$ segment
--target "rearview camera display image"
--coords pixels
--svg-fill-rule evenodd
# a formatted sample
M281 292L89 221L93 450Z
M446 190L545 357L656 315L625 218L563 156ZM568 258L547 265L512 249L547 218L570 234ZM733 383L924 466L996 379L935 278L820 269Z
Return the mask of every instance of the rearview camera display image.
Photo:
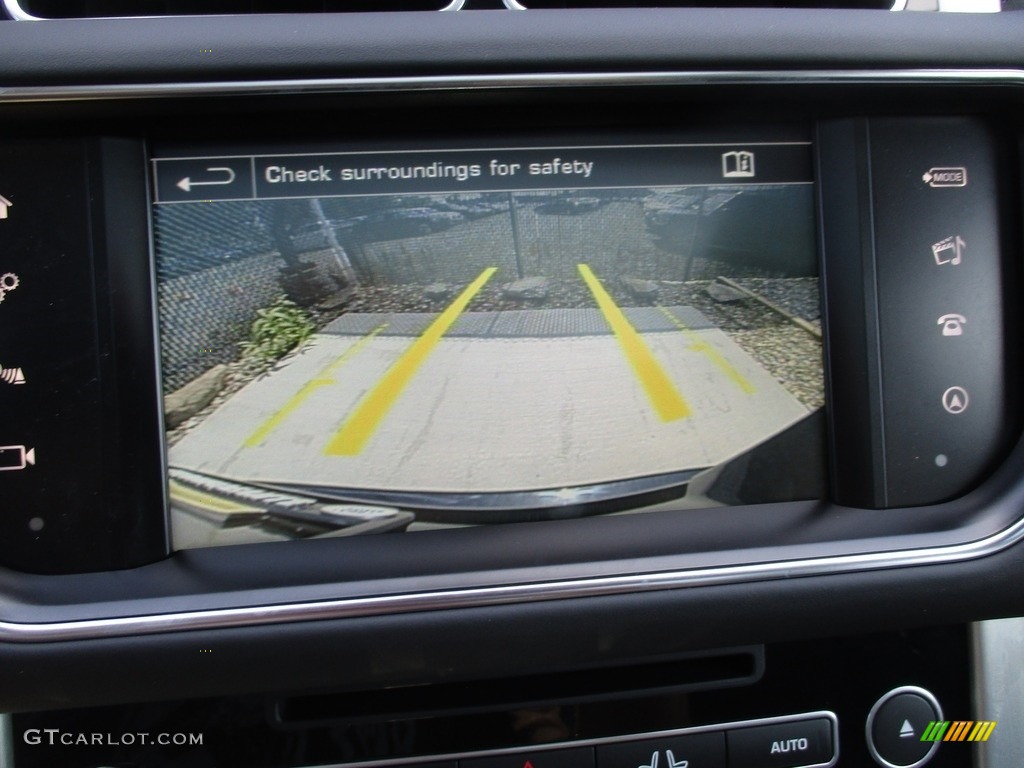
M156 268L174 548L376 533L819 498L823 492L823 373L810 147L805 141L771 144L696 144L158 158L154 163Z

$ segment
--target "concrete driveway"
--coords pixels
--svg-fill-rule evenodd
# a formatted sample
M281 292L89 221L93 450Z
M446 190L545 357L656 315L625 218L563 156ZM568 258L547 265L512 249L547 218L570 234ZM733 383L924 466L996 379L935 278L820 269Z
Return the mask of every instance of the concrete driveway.
M350 314L342 316L268 374L246 386L170 450L171 466L242 480L402 491L443 492L494 492L554 489L709 467L721 463L790 426L809 411L729 337L689 306L619 308L584 264L579 271L597 299L598 309L546 309L469 313L464 308L490 276L486 271L443 312L434 314Z

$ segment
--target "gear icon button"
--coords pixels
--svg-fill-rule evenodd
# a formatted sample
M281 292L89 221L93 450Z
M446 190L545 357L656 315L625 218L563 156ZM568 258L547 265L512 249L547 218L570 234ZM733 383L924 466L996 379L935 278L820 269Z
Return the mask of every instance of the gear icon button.
M15 290L20 286L20 278L14 272L8 272L0 275L0 302L2 302L6 296L6 294Z

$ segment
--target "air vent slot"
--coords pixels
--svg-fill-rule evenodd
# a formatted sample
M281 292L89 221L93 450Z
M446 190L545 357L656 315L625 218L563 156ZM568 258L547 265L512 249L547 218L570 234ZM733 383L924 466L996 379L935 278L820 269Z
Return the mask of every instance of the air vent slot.
M14 18L66 19L78 18L141 17L204 15L233 15L279 13L323 13L389 11L439 11L453 5L452 0L4 0Z
M614 698L626 699L755 684L764 674L764 647L748 646L711 654L699 653L650 663L536 675L525 675L511 679L453 682L365 691L302 695L280 698L273 703L274 718L285 727L335 725L360 721L400 721L414 718L496 711L533 706Z

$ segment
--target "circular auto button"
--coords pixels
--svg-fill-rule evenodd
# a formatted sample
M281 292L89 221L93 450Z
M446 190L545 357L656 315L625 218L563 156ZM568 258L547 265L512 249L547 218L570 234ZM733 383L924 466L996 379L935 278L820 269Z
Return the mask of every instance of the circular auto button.
M933 756L939 745L938 741L923 741L922 737L931 722L942 720L941 708L933 695L925 689L909 686L905 686L889 691L876 702L868 716L866 726L866 736L869 749L876 762L885 768L917 768L926 764Z

